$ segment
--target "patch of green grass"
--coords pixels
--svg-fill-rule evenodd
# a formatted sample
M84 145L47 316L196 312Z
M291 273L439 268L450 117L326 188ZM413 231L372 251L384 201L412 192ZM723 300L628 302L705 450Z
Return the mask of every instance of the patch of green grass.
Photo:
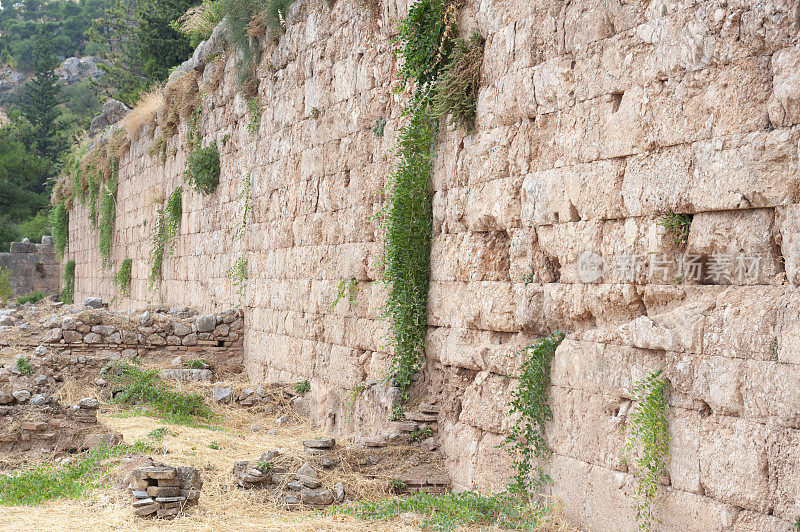
M11 270L8 268L2 269L4 268L0 267L0 302L6 304L13 296L13 290L11 284Z
M21 356L16 359L16 369L22 374L27 376L31 376L34 371L27 357Z
M433 436L433 432L430 426L425 426L425 427L415 430L410 433L410 439L415 442L418 442Z
M194 359L188 362L187 367L191 369L205 369L211 367L211 365L206 359L200 358L198 359Z
M303 395L309 392L311 388L309 380L305 380L300 382L296 383L294 388L296 393L300 395Z
M122 390L111 402L115 404L137 405L143 413L157 417L168 423L192 426L203 426L215 420L214 414L201 395L177 392L160 378L158 369L144 369L127 363L114 363L108 373L108 381L120 386Z
M32 303L36 303L48 296L45 293L37 290L38 291L33 291L16 299L18 304Z
M691 225L693 218L692 214L677 214L670 210L664 217L659 220L658 224L665 228L666 235L673 245L678 246L683 246L687 244Z
M255 469L257 469L263 473L268 473L272 470L273 466L272 462L266 461L261 461L263 462L259 462Z
M220 450L221 448L220 444L219 443L215 441L211 441L207 447L213 450Z
M372 130L374 136L381 139L384 135L385 127L387 123L387 119L382 117L383 118L376 119L376 122Z
M534 530L552 521L552 508L541 504L531 505L522 503L519 499L505 493L485 496L474 492L464 492L456 494L435 495L424 493L417 493L407 498L392 498L375 501L362 501L342 506L331 506L324 512L329 515L336 514L347 514L366 520L390 519L409 512L423 515L422 528L431 528L435 530L452 531L466 525L493 526L508 529Z
M399 421L403 417L404 411L402 405L398 403L393 406L389 417L389 421Z
M69 214L64 205L64 201L62 201L52 209L50 216L50 220L53 227L53 235L54 245L60 259L63 256L66 248L68 237Z
M393 478L389 480L388 486L389 490L394 493L400 493L407 488L407 484L402 480L397 478Z
M161 442L166 435L175 436L175 434L165 427L159 427L147 434L147 439L151 441L156 443Z
M111 447L99 447L77 456L75 460L64 466L48 463L27 471L17 472L0 477L0 506L35 506L47 501L57 499L74 499L87 495L89 491L100 486L99 481L111 467L108 460L130 454L151 452L152 448L145 442L138 442L133 445L124 444Z

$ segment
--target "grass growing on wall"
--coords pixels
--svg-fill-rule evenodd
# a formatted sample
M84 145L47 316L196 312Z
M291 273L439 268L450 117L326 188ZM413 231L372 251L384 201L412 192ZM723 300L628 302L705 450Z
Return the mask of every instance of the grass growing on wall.
M201 106L199 104L188 120L187 129L187 146L188 152L184 178L193 188L205 196L213 193L219 183L220 171L220 159L216 141L203 149L202 144L202 135L200 129Z
M65 265L62 279L63 283L63 287L61 295L61 301L66 304L72 304L74 299L75 271L75 260L69 260Z
M11 273L10 269L4 269L0 266L0 302L6 304L13 296L13 290L11 284Z
M176 237L179 231L182 214L182 187L177 187L169 197L165 206L158 210L151 237L151 272L149 278L149 286L152 290L161 283L163 261L165 256L173 253L176 245Z

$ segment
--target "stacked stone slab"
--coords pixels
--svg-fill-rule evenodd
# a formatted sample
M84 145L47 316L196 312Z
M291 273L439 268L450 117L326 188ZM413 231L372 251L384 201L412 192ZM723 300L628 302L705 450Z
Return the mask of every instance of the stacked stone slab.
M41 291L47 294L53 294L59 292L60 274L59 262L56 255L52 237L43 235L41 244L32 243L27 238L20 242L11 243L9 253L0 253L0 268L7 272L11 272L11 285L14 296L21 296L33 291Z
M151 463L137 468L131 472L129 487L134 498L133 507L135 515L141 517L153 517L170 520L175 518L188 507L197 505L203 484L199 471L195 468L183 466L173 467L161 464Z
M83 451L100 445L111 446L121 442L121 436L111 432L99 423L96 414L100 404L96 399L86 398L71 407L61 405L52 397L39 394L30 397L29 393L16 392L12 395L4 391L0 391L0 451L6 455L17 453L25 453L30 451L60 453Z

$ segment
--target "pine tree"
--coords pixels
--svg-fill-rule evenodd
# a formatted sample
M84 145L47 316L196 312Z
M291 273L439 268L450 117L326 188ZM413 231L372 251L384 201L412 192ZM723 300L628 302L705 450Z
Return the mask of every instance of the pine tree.
M35 78L24 89L21 105L22 113L34 127L34 140L37 154L54 162L63 149L63 142L59 135L57 120L61 114L58 106L60 102L61 90L61 85L56 76L54 69L58 63L53 53L53 42L51 36L41 32L37 37L33 60Z

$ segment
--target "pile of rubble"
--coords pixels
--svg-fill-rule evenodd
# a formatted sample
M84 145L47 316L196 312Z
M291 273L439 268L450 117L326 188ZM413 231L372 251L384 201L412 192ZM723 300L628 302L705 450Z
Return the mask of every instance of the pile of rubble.
M198 468L182 466L173 467L151 461L131 471L129 487L134 498L133 507L135 516L146 517L155 517L163 519L174 519L188 507L197 505L203 484Z
M294 472L290 472L287 468L275 463L280 455L278 451L271 450L263 454L258 461L239 461L234 464L233 475L239 487L246 489L265 489L270 488L285 507L289 509L304 507L320 509L335 503L342 503L345 499L345 489L341 482L334 483L330 488L323 486L316 469L307 461ZM317 455L330 451L335 445L335 440L330 437L321 439L304 441L307 453ZM319 464L328 468L335 466L336 461L323 459Z

